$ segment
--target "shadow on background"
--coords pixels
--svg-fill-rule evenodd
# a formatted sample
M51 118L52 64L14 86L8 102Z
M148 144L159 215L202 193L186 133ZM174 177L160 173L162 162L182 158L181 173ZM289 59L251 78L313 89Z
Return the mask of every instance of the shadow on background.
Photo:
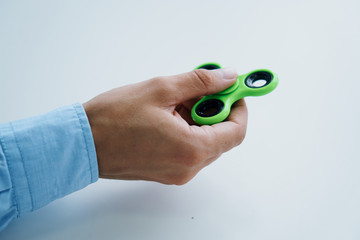
M14 221L0 234L0 239L4 240L9 239L36 239L49 237L60 236L65 232L72 232L77 234L81 231L84 235L76 237L91 237L95 233L101 234L102 232L107 230L125 232L134 230L134 232L141 222L143 230L149 222L153 215L155 218L166 215L176 217L182 214L181 204L176 196L176 191L180 188L171 188L154 183L135 184L130 188L113 190L103 189L99 191L99 195L95 197L85 199L81 194L75 193L59 201L57 201L41 209ZM108 222L104 228L103 222ZM133 225L134 229L128 227ZM100 187L100 184L94 188ZM83 228L83 231L78 230ZM109 222L114 224L108 224Z

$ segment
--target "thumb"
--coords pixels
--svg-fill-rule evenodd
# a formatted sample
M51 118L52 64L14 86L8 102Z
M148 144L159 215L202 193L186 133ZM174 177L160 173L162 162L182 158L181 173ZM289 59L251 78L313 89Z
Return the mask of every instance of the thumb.
M176 96L177 104L193 98L201 96L213 94L224 90L234 84L237 78L237 73L235 69L231 68L223 68L221 69L209 70L201 69L197 69L193 71L170 77L171 78L171 82L177 90L175 94Z

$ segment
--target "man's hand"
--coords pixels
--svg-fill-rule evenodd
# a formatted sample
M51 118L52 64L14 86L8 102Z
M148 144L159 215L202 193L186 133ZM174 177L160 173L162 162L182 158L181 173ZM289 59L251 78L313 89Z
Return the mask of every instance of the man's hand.
M247 122L247 108L243 99L233 105L231 113L226 121L210 126L197 126L192 120L190 114L192 106L203 96L212 94L224 90L235 82L237 75L235 70L231 69L206 70L200 69L191 72L169 77L159 77L135 84L111 90L96 97L83 105L89 119L95 143L98 160L100 178L149 180L169 184L182 185L189 181L203 168L215 160L223 153L240 144L245 137Z

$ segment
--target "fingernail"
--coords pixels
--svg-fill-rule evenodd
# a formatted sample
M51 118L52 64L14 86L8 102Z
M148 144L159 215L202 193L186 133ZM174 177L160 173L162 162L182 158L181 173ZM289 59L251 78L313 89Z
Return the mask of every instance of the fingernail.
M223 68L219 69L216 69L216 70L224 80L232 80L236 78L237 77L237 73L236 69L232 68Z

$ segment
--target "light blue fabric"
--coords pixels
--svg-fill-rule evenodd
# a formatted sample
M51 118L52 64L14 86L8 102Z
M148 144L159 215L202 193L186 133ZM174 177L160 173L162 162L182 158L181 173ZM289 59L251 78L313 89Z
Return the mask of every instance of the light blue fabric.
M98 179L98 167L94 143L89 123L85 112L81 104L77 103L70 106L61 107L49 113L0 125L0 231L7 226L10 221L21 216L44 206L54 200L62 197L85 187Z

